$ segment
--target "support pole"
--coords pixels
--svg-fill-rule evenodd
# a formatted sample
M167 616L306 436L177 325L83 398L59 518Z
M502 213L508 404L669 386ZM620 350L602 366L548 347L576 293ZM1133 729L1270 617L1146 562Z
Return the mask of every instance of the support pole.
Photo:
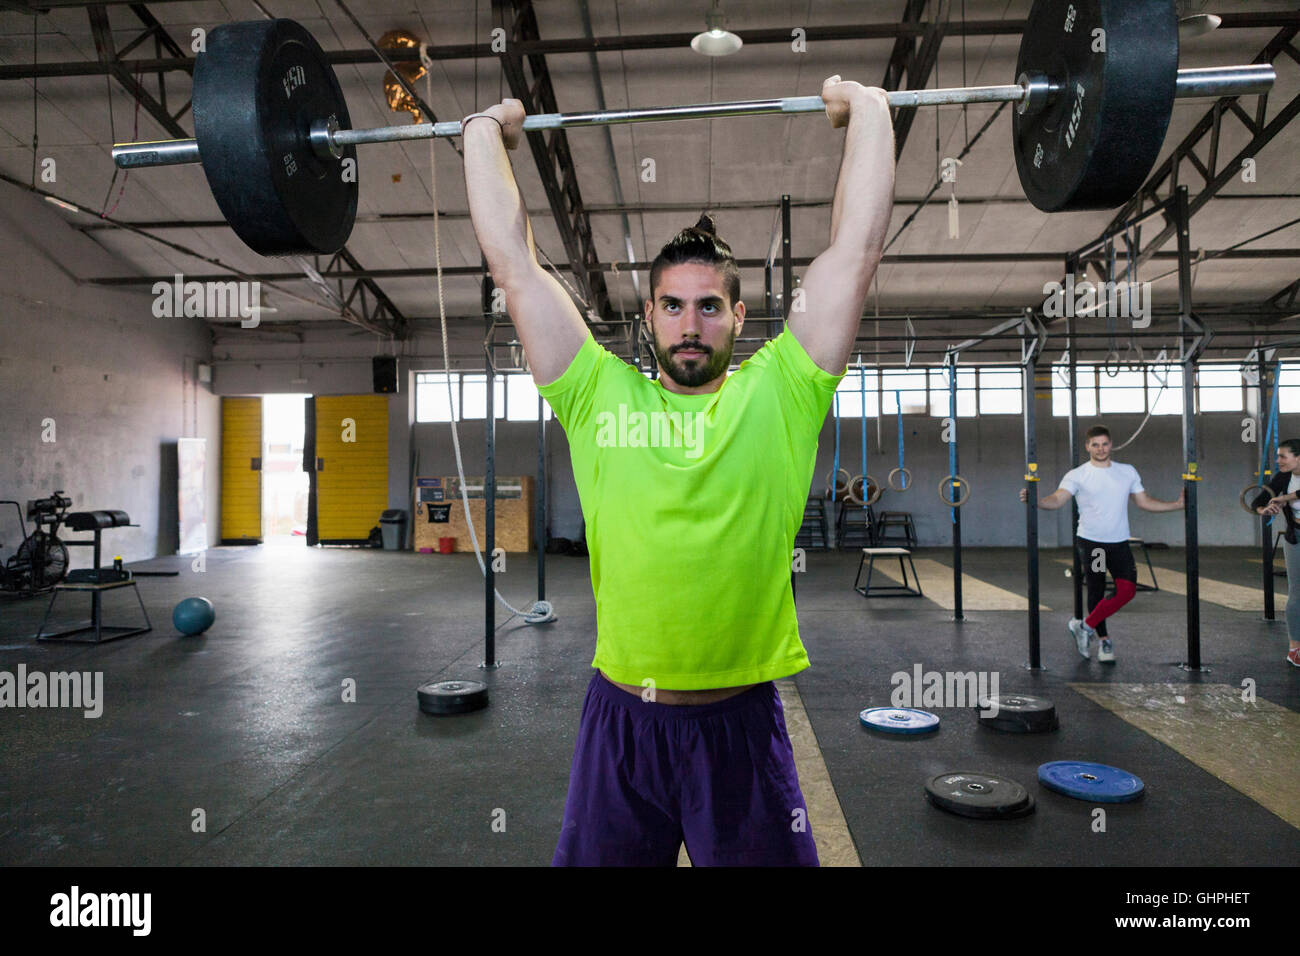
M546 477L546 431L544 413L544 400L539 393L538 400L538 419L537 442L538 452L536 492L536 521L537 529L535 533L538 551L537 561L538 575L538 602L545 599L545 562L547 540Z
M1178 258L1180 343L1182 347L1183 389L1182 432L1185 466L1183 476L1185 495L1186 612L1187 616L1187 660L1182 666L1188 670L1202 670L1200 642L1197 487L1200 480L1197 470L1196 427L1196 361L1204 344L1204 329L1192 313L1191 257L1189 227L1190 218L1187 186L1179 186L1176 191L1173 213L1177 240Z
M495 547L495 425L494 410L495 370L490 345L485 346L486 368L485 475L484 479L485 527L484 581L485 585L485 649L482 667L490 669L497 667L495 655L495 589L492 553ZM491 305L494 284L485 259L483 259L483 311L490 343L492 317Z
M954 610L953 621L964 621L962 587L962 572L961 507L951 507ZM949 450L949 473L954 476L960 474L957 426L957 356L951 353L948 357L949 389L949 412L951 432ZM955 501L958 493L956 488L950 487L949 493Z
M784 318L788 323L793 297L793 261L791 243L791 209L790 202L791 198L789 194L782 194L781 199L782 248L782 310Z
M1027 490L1026 513L1026 537L1029 657L1026 667L1032 670L1042 670L1040 638L1039 594L1038 473L1035 409L1035 383L1037 342L1031 347L1028 343L1033 330L1027 313L1022 330L1022 340L1025 344L1022 368L1024 400L1023 415L1026 471L1024 476Z
M1078 431L1077 408L1077 357L1073 339L1067 338L1069 345L1068 360L1069 415L1068 420L1068 442L1070 450L1070 466L1073 470L1079 466L1081 457ZM1072 571L1073 617L1081 620L1085 618L1083 595L1083 567L1077 544L1077 531L1079 516L1077 499L1071 495L1070 516L1070 532ZM1067 263L1067 275L1073 275L1077 269L1077 260L1071 258ZM1072 319L1066 318L1067 337L1071 334Z
M1261 449L1258 484L1267 485L1266 472L1270 464L1269 456L1272 451L1269 440L1272 405L1270 399L1266 351L1262 346L1258 351L1258 380L1260 419L1257 434ZM1264 621L1275 621L1274 571L1273 566L1274 555L1273 544L1274 538L1268 516L1260 516L1262 560L1262 580L1264 607ZM1280 382L1274 381L1272 386L1275 391Z

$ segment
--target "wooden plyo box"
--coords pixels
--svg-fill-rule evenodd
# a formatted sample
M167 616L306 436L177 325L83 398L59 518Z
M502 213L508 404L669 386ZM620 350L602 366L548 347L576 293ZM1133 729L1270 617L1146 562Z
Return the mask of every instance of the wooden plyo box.
M455 537L454 552L472 553L473 547L465 517L458 476L417 477L414 489L414 547L438 549L438 538ZM533 476L497 476L496 481L495 512L495 545L507 552L526 552L534 549L534 525L535 505ZM486 548L484 477L467 475L465 479L470 511L480 548Z

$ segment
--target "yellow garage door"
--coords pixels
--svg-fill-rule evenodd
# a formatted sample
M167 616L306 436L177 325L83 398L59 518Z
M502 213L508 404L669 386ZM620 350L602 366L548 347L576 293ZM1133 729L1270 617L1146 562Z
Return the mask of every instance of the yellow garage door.
M262 539L261 515L262 400L256 397L226 398L222 399L222 432L221 538L223 544L260 543Z
M318 539L323 542L365 541L388 505L388 396L384 395L316 396L317 516Z

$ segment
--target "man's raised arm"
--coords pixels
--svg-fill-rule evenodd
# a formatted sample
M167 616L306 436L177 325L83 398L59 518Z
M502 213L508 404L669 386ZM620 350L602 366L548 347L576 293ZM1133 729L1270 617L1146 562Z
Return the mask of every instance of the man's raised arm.
M884 92L833 76L824 83L822 93L833 128L848 126L832 209L830 246L812 261L803 280L803 311L790 313L789 328L818 367L834 375L843 373L859 327L863 305L880 260L891 215L894 184L894 139L890 112Z
M495 283L504 290L506 309L518 332L536 385L552 383L566 370L589 334L583 319L560 283L540 266L535 255L531 226L506 151L518 145L525 113L519 100L507 99L483 112L494 118L471 118L464 127L464 161L467 192L472 223Z

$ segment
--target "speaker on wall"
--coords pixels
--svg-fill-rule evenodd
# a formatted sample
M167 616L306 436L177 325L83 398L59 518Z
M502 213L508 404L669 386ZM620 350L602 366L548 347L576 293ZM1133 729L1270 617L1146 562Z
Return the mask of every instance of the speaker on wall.
M372 358L373 382L373 390L377 393L398 393L398 375L397 360L396 356L380 357Z

